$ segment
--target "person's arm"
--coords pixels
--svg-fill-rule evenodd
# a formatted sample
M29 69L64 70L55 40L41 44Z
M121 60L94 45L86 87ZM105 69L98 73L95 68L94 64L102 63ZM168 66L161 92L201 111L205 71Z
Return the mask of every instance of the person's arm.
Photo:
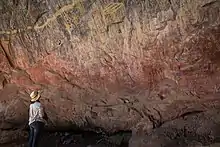
M48 117L43 106L41 106L40 109L40 116L47 121L48 119Z

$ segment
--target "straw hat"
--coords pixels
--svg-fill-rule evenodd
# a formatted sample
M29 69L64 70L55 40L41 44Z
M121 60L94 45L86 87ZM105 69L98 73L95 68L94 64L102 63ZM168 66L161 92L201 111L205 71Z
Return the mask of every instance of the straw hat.
M31 100L32 102L36 101L40 98L41 94L40 96L40 91L34 91L30 94Z

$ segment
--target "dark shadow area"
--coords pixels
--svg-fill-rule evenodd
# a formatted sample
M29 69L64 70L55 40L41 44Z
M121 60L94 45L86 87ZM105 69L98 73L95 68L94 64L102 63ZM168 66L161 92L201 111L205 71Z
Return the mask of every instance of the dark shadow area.
M39 146L58 147L109 147L128 147L128 143L130 138L131 138L131 131L120 131L112 134L102 133L97 133L92 131L74 130L64 130L62 129L58 131L56 130L45 130L41 138ZM5 147L27 147L27 142L28 142L27 138L25 139L6 144L0 146Z
M90 131L74 130L76 131L67 131L63 130L63 131L56 132L58 131L51 131L45 132L43 137L41 141L41 146L60 147L68 147L72 146L77 147L105 147L109 146L114 147L128 147L128 143L131 136L131 132L129 131L120 131L113 134L97 133Z

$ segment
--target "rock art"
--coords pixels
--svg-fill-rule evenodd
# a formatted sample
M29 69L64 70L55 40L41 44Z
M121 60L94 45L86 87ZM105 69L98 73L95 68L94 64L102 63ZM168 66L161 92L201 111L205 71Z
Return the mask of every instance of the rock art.
M43 90L42 101L48 113L50 121L47 125L48 128L80 128L84 130L92 130L96 132L104 132L113 133L121 130L128 131L133 131L133 135L149 133L165 123L192 113L202 113L212 108L219 109L220 75L220 2L216 0L144 0L140 1L130 0L119 1L103 0L78 0L28 1L24 0L16 1L9 1L1 0L0 5L0 96L0 115L5 117L0 117L1 130L19 128L27 119L27 110L29 102L29 93L33 90ZM2 132L0 137L5 138Z

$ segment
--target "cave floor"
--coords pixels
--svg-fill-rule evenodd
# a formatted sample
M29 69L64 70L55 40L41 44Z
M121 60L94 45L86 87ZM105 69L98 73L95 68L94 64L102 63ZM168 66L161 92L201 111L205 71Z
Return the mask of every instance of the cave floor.
M86 147L128 147L128 139L130 136L130 134L118 134L110 136L93 133L90 132L80 133L61 132L51 133L46 132L42 137L40 142L39 147ZM2 147L27 147L27 143L28 141L29 140L25 139L24 140L6 144L2 145L0 145ZM127 139L125 142L125 138L127 137Z

